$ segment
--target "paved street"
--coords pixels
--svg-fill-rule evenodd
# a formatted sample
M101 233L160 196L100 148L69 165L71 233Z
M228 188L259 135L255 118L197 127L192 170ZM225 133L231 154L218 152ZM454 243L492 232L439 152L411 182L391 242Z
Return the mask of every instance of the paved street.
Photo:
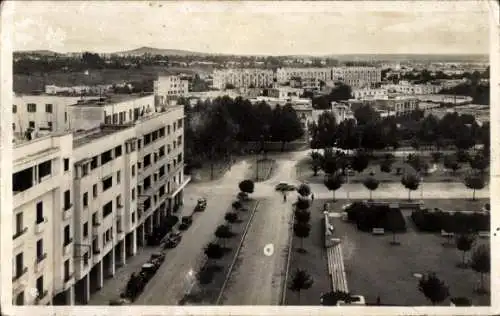
M224 216L230 204L235 198L238 191L237 185L243 178L248 166L246 162L242 161L232 167L222 179L212 182L189 185L185 191L184 207L189 210L194 208L197 198L203 196L207 198L207 211L196 214L192 226L183 234L183 238L179 246L169 251L165 262L154 277L147 285L144 291L134 304L139 305L177 305L184 294L185 284L185 277L190 270L197 271L204 261L203 247L213 238L213 234L217 226L224 222Z

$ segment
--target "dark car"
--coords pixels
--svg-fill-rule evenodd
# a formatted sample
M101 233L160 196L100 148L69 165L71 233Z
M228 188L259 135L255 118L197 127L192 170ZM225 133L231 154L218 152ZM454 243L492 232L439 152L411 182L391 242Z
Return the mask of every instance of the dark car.
M179 235L172 236L169 238L167 240L164 245L164 248L175 248L180 242L182 238L182 235L178 234Z
M192 221L192 216L183 216L181 220L181 224L179 225L179 229L182 230L186 230L191 226L193 219Z
M278 191L292 191L296 190L296 187L293 185L289 184L285 182L281 182L275 186L275 190Z
M197 204L195 208L195 211L200 212L204 211L206 208L207 202L205 198L199 198L197 202Z
M118 298L120 299L111 300L109 303L109 305L114 306L126 305L130 305L131 303L131 301L125 298Z

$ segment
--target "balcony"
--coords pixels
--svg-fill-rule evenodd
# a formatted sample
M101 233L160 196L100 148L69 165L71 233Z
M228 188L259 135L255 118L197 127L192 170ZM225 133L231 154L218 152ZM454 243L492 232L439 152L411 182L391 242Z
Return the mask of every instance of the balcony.
M42 234L44 232L45 226L45 224L49 221L44 217L42 221L37 221L35 224L35 234Z
M47 253L45 253L39 257L35 260L35 270L37 273L42 271L44 269L45 261L46 257L47 259Z
M63 221L66 221L70 219L72 214L71 210L72 206L71 203L67 208L66 206L64 211L63 209Z
M101 224L98 220L98 222L93 223L92 228L92 235L97 236L99 235L99 229L101 225Z
M63 255L66 256L67 256L72 253L73 245L73 239L71 238L64 244L63 249Z
M183 183L179 184L176 184L170 188L170 190L167 194L168 197L171 198L175 197L186 185L190 182L191 178L190 176L184 176L184 180Z
M39 293L35 300L35 304L38 305L46 305L48 302L48 298L49 298L48 294L48 290L43 290L45 291L39 292Z
M93 264L98 264L96 263L100 262L101 256L100 257L101 253L101 250L99 249L93 249L92 252L92 260Z
M28 227L25 227L25 228L18 232L13 235L13 249L15 250L23 246L24 244L24 238L22 238L23 234L24 236L28 230Z
M28 281L28 272L27 274L28 269L29 268L25 267L15 275L12 279L12 289L15 290L19 288L19 287L26 286L26 285Z

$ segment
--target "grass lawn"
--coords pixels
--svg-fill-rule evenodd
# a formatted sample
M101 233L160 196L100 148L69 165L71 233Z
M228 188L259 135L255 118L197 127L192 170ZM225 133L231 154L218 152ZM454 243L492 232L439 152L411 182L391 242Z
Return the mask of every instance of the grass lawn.
M214 234L213 241L228 249L225 255L220 260L211 260L211 262L206 262L197 273L198 283L190 294L184 296L179 304L182 305L186 304L191 305L211 305L215 304L235 255L239 244L243 235L244 230L251 216L252 211L257 204L256 200L249 200L242 203L246 211L237 211L239 218L238 223L228 223L235 234L232 238L225 240L218 241ZM230 205L227 212L232 211L232 207ZM205 243L208 244L210 240Z
M408 229L406 233L399 234L395 237L402 244L398 246L391 246L392 234L387 234L383 236L376 236L359 231L354 224L343 222L340 218L335 220L334 224L337 234L342 240L345 267L347 272L348 284L351 293L365 296L368 303L373 303L379 295L382 304L413 306L431 305L425 297L418 290L418 281L412 274L417 273L435 272L449 287L451 297L462 296L470 298L474 305L490 305L490 295L477 295L474 290L479 284L480 275L469 269L462 269L455 266L461 261L462 253L454 247L443 247L444 240L439 234L421 233L417 231L410 218L411 211L403 210ZM449 201L433 200L426 200L425 204L429 207L440 207L444 209L465 209L473 203L483 205L486 201L473 202L466 200L453 200ZM322 206L325 201L318 201L311 213L321 213ZM339 209L347 200L334 202L333 207ZM475 244L489 244L488 240L482 239ZM441 305L450 305L448 299ZM489 277L485 277L486 285L489 281ZM324 265L319 260L316 265Z
M303 239L303 246L307 253L301 253L297 251L301 246L301 240L294 236L292 242L286 299L286 305L319 305L321 294L331 291L331 280L328 273L328 266L326 250L324 244L323 214L319 211L325 201L318 201L314 200L311 209L311 217L310 221L311 227L311 231L309 237ZM314 283L310 289L301 291L300 298L300 304L297 293L291 291L288 287L293 277L294 272L298 269L304 269L312 276Z
M354 176L349 176L349 183L361 183L373 172L376 178L381 182L400 182L403 174L407 171L411 171L414 169L406 163L403 162L402 158L398 157L393 164L391 172L387 173L380 171L380 162L383 160L371 160L369 165L365 170L360 173L356 172ZM445 171L442 163L436 163L436 171L424 177L424 182L462 182L466 174L470 171L470 167L468 163L461 164L461 169L454 173ZM311 183L322 183L324 178L324 173L320 170L316 177L311 167L311 158L307 157L298 162L296 166L296 173L300 181L307 181ZM429 165L432 167L435 163L429 162ZM397 173L397 168L400 168L400 174ZM426 160L425 156L420 158ZM489 174L487 170L485 174Z
M259 159L258 164L256 159L246 160L251 163L246 173L245 179L251 179L256 182L260 182L265 181L272 177L273 173L276 169L277 165L275 159Z

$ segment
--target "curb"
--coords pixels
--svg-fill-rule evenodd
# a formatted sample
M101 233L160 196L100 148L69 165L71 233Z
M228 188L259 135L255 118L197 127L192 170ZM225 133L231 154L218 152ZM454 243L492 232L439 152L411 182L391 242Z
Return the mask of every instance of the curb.
M237 249L236 252L225 279L220 291L217 299L215 305L220 305L220 302L222 298L223 294L231 275L233 269L240 252L241 249L245 238L255 213L260 201L257 201L256 204L253 209L252 213L246 226L245 227L241 240Z
M292 212L291 220L289 224L289 228L290 234L287 250L287 260L285 268L285 276L281 294L280 305L285 305L286 303L286 294L289 272L291 258L293 243L293 228L294 216L294 212Z

